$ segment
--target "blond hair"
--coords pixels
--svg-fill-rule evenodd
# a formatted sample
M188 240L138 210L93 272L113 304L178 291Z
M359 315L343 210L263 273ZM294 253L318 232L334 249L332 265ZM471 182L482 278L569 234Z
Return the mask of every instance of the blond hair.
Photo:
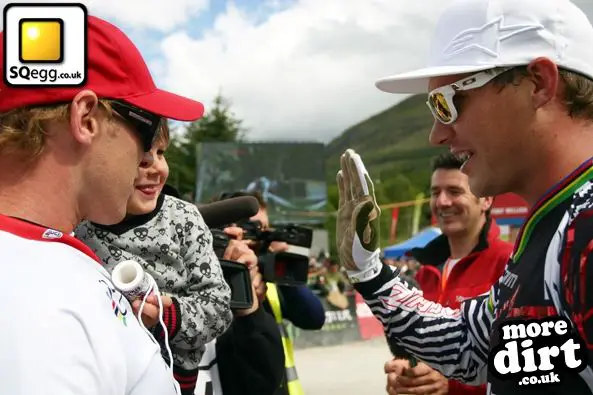
M43 153L48 132L46 128L49 122L68 122L70 115L70 103L45 106L25 107L9 111L0 115L0 155L15 155L22 156L24 160L33 160L39 157ZM99 100L99 102L110 115L111 113L111 106L107 100Z

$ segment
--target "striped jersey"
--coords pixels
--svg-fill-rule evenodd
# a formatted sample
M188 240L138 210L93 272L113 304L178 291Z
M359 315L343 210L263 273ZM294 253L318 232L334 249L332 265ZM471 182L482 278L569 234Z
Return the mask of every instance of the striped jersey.
M486 294L464 301L458 309L447 308L424 299L419 291L410 289L399 279L397 270L383 264L379 276L355 286L383 326L390 343L395 346L406 348L410 353L450 378L474 385L488 383L489 395L527 394L593 394L593 285L588 280L593 279L593 266L587 266L593 259L593 161L589 160L547 192L531 210L518 235L514 250L503 275ZM576 339L582 361L577 370L554 370L540 361L538 351L549 339L543 337L518 339L518 351L532 348L534 353L521 354L515 364L524 369L510 376L498 374L491 368L495 355L503 346L500 333L521 323L528 324L556 317L568 319L567 340L570 335ZM565 361L561 350L558 357L551 358L551 362L560 368ZM535 369L528 369L524 355L534 355ZM510 366L509 360L500 358L496 361Z

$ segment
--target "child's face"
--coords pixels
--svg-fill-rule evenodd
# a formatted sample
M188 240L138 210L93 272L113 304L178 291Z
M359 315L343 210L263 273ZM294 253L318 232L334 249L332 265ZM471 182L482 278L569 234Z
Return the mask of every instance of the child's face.
M164 141L158 141L152 146L151 153L154 159L153 163L150 165L144 162L140 164L138 175L135 181L135 188L133 193L128 202L127 213L133 215L140 215L152 212L156 207L157 201L169 174L169 169L164 153L168 144Z

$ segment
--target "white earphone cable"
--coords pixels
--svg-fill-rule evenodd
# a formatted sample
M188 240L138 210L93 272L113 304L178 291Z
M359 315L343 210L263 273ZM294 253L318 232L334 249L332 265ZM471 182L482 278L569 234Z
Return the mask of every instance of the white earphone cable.
M144 295L139 309L137 318L141 326L148 335L158 344L158 342L150 331L145 326L141 317L143 309L149 296L153 294L157 297L159 308L159 322L163 329L165 345L169 359L169 368L172 375L173 375L173 357L169 342L168 331L163 319L164 311L160 292L154 278L145 272L145 275L150 278L151 285ZM173 377L176 390L178 394L182 394L177 380Z
M161 294L155 280L149 273L145 272L138 262L131 260L127 260L118 264L114 269L111 276L114 285L128 300L131 303L142 295L142 300L137 315L138 322L147 335L160 347L160 344L153 334L145 326L142 319L142 313L149 295L154 295L157 297L159 310L159 322L163 329L164 339L169 361L168 367L172 376L175 389L178 394L181 394L180 386L174 376L173 367L174 363L173 356L169 343L169 333L164 321L164 311Z

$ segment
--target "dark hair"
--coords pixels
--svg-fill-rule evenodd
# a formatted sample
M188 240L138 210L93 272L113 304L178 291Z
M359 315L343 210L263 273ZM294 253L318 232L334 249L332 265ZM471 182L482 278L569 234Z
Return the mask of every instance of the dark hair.
M239 191L233 192L222 192L216 200L224 200L232 198L240 197L245 196L251 196L257 199L259 205L261 209L266 209L267 205L262 196L259 192L255 191L251 192Z
M432 170L433 172L439 169L452 170L459 170L462 166L464 162L458 157L449 152L440 155L433 159L432 166Z
M433 172L439 169L450 170L460 170L464 162L463 160L449 152L440 155L434 158L432 164L432 170ZM485 213L487 218L490 216L492 205ZM477 195L475 199L478 199Z

